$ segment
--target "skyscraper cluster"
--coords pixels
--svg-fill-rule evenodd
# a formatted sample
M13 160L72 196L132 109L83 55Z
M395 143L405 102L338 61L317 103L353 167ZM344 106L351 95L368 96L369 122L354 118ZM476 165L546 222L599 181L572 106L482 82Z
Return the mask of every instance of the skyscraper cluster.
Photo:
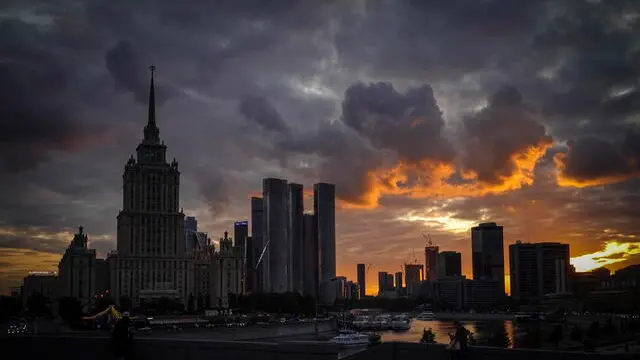
M336 279L335 226L335 185L326 183L318 183L313 186L314 194L313 199L314 209L313 213L304 213L304 190L302 184L290 183L283 179L267 178L263 180L263 197L251 197L251 249L247 248L247 283L252 285L246 289L253 292L259 291L276 293L295 292L316 297L320 294L327 301L331 301L335 296L332 291L322 291L323 285Z

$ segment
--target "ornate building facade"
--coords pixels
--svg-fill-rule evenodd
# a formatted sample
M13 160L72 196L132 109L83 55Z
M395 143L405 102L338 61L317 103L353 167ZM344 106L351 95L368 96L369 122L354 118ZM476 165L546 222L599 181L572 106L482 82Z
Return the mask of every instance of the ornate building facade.
M88 248L88 239L87 234L83 232L83 227L79 227L78 233L75 234L73 239L60 261L58 267L59 296L64 297L73 297L78 299L83 307L87 310L92 304L92 300L98 289L96 274L97 263L96 256L96 250Z
M243 278L245 264L243 250L239 247L234 247L232 239L228 237L228 232L225 231L224 238L219 239L219 250L215 255L213 259L211 278L211 306L222 308L229 308L229 294L240 295L245 293Z
M134 304L138 304L144 294L151 293L160 297L164 291L173 297L176 293L181 302L186 303L193 290L193 261L185 249L184 213L179 209L179 196L180 174L177 161L167 162L166 157L167 147L160 140L155 114L154 71L152 66L149 98L148 121L144 129L144 138L136 149L136 157L131 156L125 166L123 177L123 206L117 218L117 250L108 257L111 287L114 298L129 297Z

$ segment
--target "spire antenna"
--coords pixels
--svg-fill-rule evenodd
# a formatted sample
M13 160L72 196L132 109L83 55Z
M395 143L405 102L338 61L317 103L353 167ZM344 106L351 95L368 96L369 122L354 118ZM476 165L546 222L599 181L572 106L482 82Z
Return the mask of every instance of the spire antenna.
M150 124L155 123L155 93L154 78L156 66L152 65L149 68L151 77L150 78L149 102L148 123Z
M149 66L150 74L149 102L148 105L148 122L144 129L144 138L147 143L159 143L159 130L156 124L155 101L155 90L154 79L155 71L156 67L153 65Z

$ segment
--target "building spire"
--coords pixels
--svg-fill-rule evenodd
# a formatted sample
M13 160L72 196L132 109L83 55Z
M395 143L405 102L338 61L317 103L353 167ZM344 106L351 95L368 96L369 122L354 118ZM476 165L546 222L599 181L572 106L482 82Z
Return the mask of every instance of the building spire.
M149 66L150 74L150 82L148 112L148 122L144 129L144 140L148 142L159 142L159 130L156 124L155 109L155 87L154 83L155 65Z
M154 79L155 67L156 66L153 65L149 66L150 74L150 82L149 99L148 120L148 124L155 124L155 100L154 83Z

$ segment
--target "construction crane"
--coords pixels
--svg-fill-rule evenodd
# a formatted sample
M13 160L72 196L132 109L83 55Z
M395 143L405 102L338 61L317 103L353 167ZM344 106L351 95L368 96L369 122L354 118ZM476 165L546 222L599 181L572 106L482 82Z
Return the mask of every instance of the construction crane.
M426 236L423 232L422 235L425 239L426 240L425 245L426 246L433 246L433 244L432 240L430 236L430 234L426 234Z

